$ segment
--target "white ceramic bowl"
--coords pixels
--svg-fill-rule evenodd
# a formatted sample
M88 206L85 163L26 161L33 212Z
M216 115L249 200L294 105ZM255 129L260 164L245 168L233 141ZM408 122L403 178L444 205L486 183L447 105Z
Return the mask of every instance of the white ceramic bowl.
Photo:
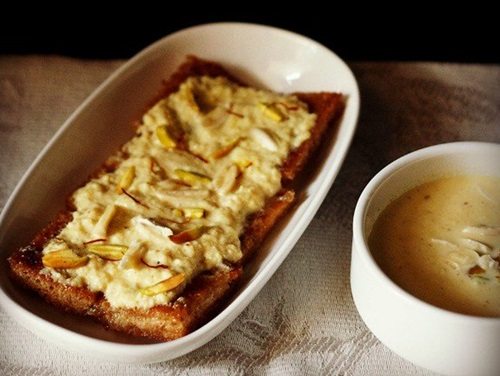
M414 297L392 282L377 265L368 248L367 239L378 216L389 203L408 190L422 183L446 175L480 174L500 177L500 144L473 142L458 142L433 146L413 152L391 163L376 175L365 188L359 199L354 213L351 273L351 288L355 304L362 318L371 331L388 347L401 356L418 365L443 374L470 375L500 375L500 318L482 318L455 313L433 306Z
M0 218L0 303L5 310L26 327L47 340L62 346L108 360L135 363L167 360L187 353L201 346L219 334L247 306L269 279L288 254L313 217L331 186L349 147L356 125L359 108L359 95L356 80L346 64L332 52L316 42L291 32L258 25L225 23L199 26L184 30L166 37L147 48L121 67L88 98L65 123L28 170L7 203ZM14 249L29 242L33 235L53 218L54 213L63 207L65 198L95 170L109 154L132 136L133 130L126 125L139 118L144 109L160 89L163 78L167 78L185 58L188 53L221 63L236 76L251 84L281 92L308 91L339 91L347 96L346 109L336 135L323 146L321 162L315 166L315 171L303 184L303 198L272 234L246 269L245 279L223 310L207 324L181 339L164 343L146 343L105 330L94 322L61 313L14 285L7 276L6 258Z

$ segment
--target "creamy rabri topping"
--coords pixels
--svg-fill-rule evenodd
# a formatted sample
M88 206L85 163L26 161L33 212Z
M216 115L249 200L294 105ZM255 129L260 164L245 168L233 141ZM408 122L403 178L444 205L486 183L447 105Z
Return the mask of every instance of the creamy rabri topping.
M369 241L370 249L381 268L399 285L414 295L439 307L462 313L484 316L500 317L500 178L483 176L454 176L435 180L419 186L407 192L390 204L379 216L370 235Z
M316 118L298 98L238 86L223 78L193 77L185 81L177 92L158 102L145 114L134 138L124 145L117 169L92 180L75 192L72 198L76 208L71 222L43 250L45 267L42 272L51 275L54 279L73 286L87 286L90 290L103 293L112 306L146 308L171 302L189 281L205 270L225 268L226 263L236 263L242 256L239 237L244 229L246 216L263 208L265 201L277 193L281 187L280 166L289 153L309 137Z

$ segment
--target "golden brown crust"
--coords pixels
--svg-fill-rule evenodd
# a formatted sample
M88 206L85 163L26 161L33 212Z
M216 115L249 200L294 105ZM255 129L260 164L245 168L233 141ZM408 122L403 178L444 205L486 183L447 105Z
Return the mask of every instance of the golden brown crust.
M243 261L247 260L262 242L274 225L288 210L294 202L295 198L295 192L291 190L283 190L268 200L264 209L256 213L248 219L248 223L240 239L241 241L241 246L244 257Z
M203 274L197 277L177 300L171 305L157 306L150 309L112 308L102 294L92 292L86 288L65 285L54 280L49 276L41 273L41 249L30 245L15 252L8 260L12 273L12 277L23 286L36 292L46 300L64 311L93 317L110 328L133 335L146 337L160 341L170 340L184 336L209 318L211 313L242 274L242 268L238 266L210 274ZM37 260L36 266L26 262L27 259Z
M291 182L304 167L311 155L318 146L329 125L335 124L342 114L345 107L343 95L336 93L296 93L297 97L308 105L309 111L317 114L317 119L314 127L311 131L311 136L296 149L292 151L281 167L282 179L283 183Z
M66 311L93 317L112 329L133 335L147 337L161 341L174 339L185 335L207 321L242 275L242 268L238 265L231 266L226 270L202 274L194 279L179 298L172 304L143 309L112 308L101 293L94 293L83 287L67 286L40 272L42 268L41 257L44 244L50 239L56 236L72 218L70 202L67 211L62 212L46 227L40 231L31 244L14 252L8 260L14 279L24 286L35 291L49 302ZM339 94L325 93L298 94L299 98L309 105L309 110L317 114L317 121L311 132L311 137L289 155L282 167L282 180L284 187L277 195L268 200L264 208L250 217L244 232L240 238L245 262L259 246L274 225L289 209L294 201L295 195L294 191L286 187L302 169L319 143L328 126L332 125L341 116L344 106L343 97ZM242 84L218 64L206 61L190 56L165 84L158 98L174 93L185 79L194 75L223 76ZM116 166L106 163L101 171L113 170Z

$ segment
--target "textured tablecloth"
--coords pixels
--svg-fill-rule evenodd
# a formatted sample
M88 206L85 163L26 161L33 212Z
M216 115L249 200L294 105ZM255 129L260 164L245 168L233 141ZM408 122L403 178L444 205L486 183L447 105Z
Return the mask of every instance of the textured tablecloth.
M462 140L500 141L500 66L491 66L421 63L356 63L351 65L359 82L362 96L362 111L355 139L337 180L315 218L283 264L258 296L230 327L207 345L177 360L149 365L128 365L103 362L48 344L16 323L0 309L0 375L95 375L248 374L305 375L333 374L340 375L425 375L430 373L398 357L378 341L361 321L352 300L349 281L351 234L351 221L356 201L363 187L375 173L388 163L404 154L422 147L444 142ZM0 209L4 206L15 185L34 158L66 118L100 82L123 62L119 61L85 61L56 57L35 56L31 57L0 57Z

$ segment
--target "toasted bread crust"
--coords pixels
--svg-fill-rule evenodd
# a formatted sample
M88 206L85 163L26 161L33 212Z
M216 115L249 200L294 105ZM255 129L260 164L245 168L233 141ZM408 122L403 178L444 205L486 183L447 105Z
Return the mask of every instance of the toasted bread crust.
M325 133L329 125L335 124L342 114L344 107L344 100L343 96L337 93L328 93L322 92L320 93L296 93L298 98L309 106L309 111L317 114L316 124L312 130L310 138L305 141L296 149L292 151L281 167L282 179L283 183L285 184L294 180L297 174L301 172L312 154L320 144L321 138Z
M46 300L65 311L93 317L112 329L132 335L146 337L160 341L171 340L185 335L208 320L243 274L241 265L228 266L227 270L205 273L195 278L176 301L168 305L156 306L150 309L142 309L114 308L107 302L102 293L95 293L84 287L69 286L54 280L48 275L41 273L43 266L41 260L43 247L47 241L56 236L72 218L70 203L67 210L60 213L48 226L41 230L29 245L14 252L8 260L12 273L12 277L23 286L35 291ZM294 202L295 194L293 190L286 188L287 184L294 180L318 145L327 128L334 125L345 107L341 94L327 93L312 94L298 94L299 98L309 106L309 110L317 114L317 121L311 132L311 137L291 153L281 168L283 189L268 201L262 210L248 218L244 233L240 237L242 250L244 255L243 263L253 254L274 225L289 209ZM176 91L187 78L195 75L224 76L238 83L242 83L216 63L205 61L192 56L179 68L165 84L157 99L164 97ZM105 165L102 171L112 170L114 166Z

